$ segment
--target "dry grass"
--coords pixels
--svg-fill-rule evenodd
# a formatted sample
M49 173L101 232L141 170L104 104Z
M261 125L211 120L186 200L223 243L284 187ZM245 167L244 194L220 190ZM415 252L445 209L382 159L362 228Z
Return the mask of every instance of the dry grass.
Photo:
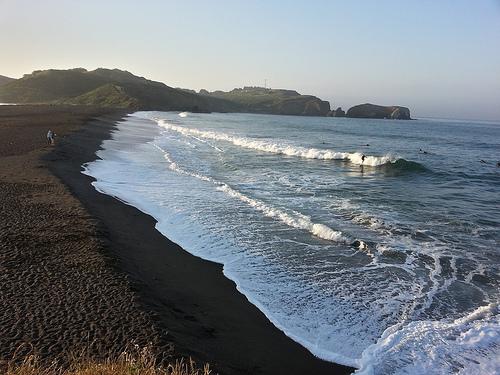
M131 350L125 351L117 355L110 355L106 360L94 360L88 357L84 354L76 355L72 355L67 363L63 365L57 362L46 364L42 363L36 355L29 355L20 360L12 360L4 364L0 369L0 375L168 375L213 375L207 363L202 369L198 368L193 360L179 360L174 363L163 365L158 363L156 358L149 348L140 349L136 347Z

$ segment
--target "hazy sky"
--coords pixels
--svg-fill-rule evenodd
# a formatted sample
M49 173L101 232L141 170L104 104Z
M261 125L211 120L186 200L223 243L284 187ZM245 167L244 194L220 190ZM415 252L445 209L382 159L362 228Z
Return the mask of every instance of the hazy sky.
M333 107L347 107L364 102L410 106L413 116L425 116L500 120L500 0L433 0L257 1L184 0L180 1L74 0L0 0L0 74L15 77L37 69L81 67L92 69L99 67L120 68L176 87L218 89L226 90L247 85L264 85L264 78L273 88L290 88L329 100Z

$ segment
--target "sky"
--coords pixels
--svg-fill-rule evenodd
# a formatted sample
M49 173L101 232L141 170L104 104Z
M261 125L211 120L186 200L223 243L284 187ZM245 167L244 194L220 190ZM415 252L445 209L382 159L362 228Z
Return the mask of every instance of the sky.
M150 1L112 0L0 0L0 74L16 78L37 69L83 67L90 70L100 67L123 69L174 87L215 90L246 86L263 86L266 79L268 87L294 89L304 94L312 94L330 102L332 106L347 109L353 105L367 102L385 105L404 105L411 109L413 117L433 117L486 120L500 120L500 0L348 0L342 1L214 0Z

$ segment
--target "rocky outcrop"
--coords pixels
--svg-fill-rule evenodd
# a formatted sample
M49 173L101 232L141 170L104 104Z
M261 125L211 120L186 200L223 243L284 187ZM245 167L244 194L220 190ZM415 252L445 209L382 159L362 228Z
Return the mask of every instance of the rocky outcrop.
M154 110L206 112L235 112L288 115L344 117L410 120L410 112L408 108L399 106L382 106L370 104L363 104L352 107L345 113L341 107L331 111L330 103L312 95L303 95L294 90L274 89L259 87L249 87L237 88L228 92L200 90L197 94L194 90L172 88L163 83L149 80L143 77L136 76L129 72L116 69L106 69L100 68L93 71L88 71L82 68L65 70L53 70L35 71L31 74L26 74L21 80L0 76L0 102L13 103L59 103L92 105L125 108L136 110Z
M407 107L395 106L383 106L366 103L359 105L353 107L348 110L346 116L353 118L363 118L386 119L411 120L410 111Z
M0 102L25 103L59 103L80 104L127 108L135 110L166 110L202 112L241 112L291 115L324 116L330 111L330 103L313 96L300 94L293 90L272 89L257 87L244 87L227 92L202 90L198 93L192 90L172 88L162 83L149 80L143 77L136 76L129 72L116 69L106 69L100 68L93 71L88 71L82 68L65 70L54 70L36 71L17 80L13 80L0 86Z
M391 113L390 118L393 119L410 120L411 118L409 109L406 107L392 107L395 108L393 112Z
M330 111L330 103L311 95L303 95L294 90L276 89L272 89L260 87L245 87L234 89L228 92L218 91L209 92L206 90L200 90L199 95L222 99L234 103L236 110L233 112L241 112L271 114L290 115L321 116L326 116Z
M339 107L335 110L332 110L328 112L326 116L329 117L345 117L346 115L345 111L343 111L341 107Z

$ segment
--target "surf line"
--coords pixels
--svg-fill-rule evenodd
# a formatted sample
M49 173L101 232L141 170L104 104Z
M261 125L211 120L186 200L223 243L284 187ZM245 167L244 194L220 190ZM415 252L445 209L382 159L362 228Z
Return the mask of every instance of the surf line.
M238 137L219 132L209 131L205 131L194 128L188 128L171 124L163 119L155 119L158 125L162 128L176 132L185 136L195 136L206 139L230 142L234 145L245 148L274 154L299 157L308 159L329 160L347 160L354 164L369 166L379 166L390 163L394 163L399 159L391 155L379 156L367 156L358 152L339 152L332 150L326 150L274 143L242 137Z
M168 163L169 168L175 172L199 179L203 181L209 182L215 185L217 190L222 192L245 203L260 212L264 214L264 216L277 219L290 227L307 231L315 236L326 240L343 243L351 243L347 237L344 236L341 231L335 230L323 224L313 222L310 217L297 212L287 212L279 208L273 207L259 200L247 196L231 187L227 184L216 180L211 177L189 171L181 167L174 161L166 150L153 142L153 146L162 153L164 158ZM357 240L352 243L352 247L360 248L359 244L364 242Z

